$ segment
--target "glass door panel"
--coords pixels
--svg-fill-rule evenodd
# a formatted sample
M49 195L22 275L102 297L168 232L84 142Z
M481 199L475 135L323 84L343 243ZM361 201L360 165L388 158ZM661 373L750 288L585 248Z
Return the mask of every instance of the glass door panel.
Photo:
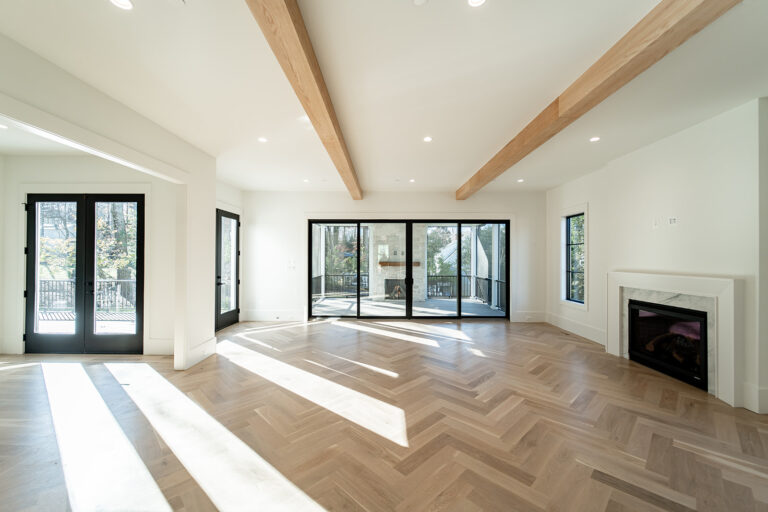
M94 334L136 334L137 321L138 213L138 202L95 202L95 231L94 288L95 299L93 302Z
M312 223L310 306L312 316L358 316L358 223ZM368 287L368 275L360 275L361 289Z
M462 297L461 310L462 316L498 316L503 318L506 314L505 310L506 294L506 283L502 281L501 269L506 265L505 257L506 241L506 232L500 231L504 224L490 223L482 223L474 224L462 223L461 234L462 258ZM502 301L502 292L504 297Z
M236 265L237 260L236 251L237 221L230 218L224 217L221 219L222 241L220 249L221 267L220 305L219 312L224 313L234 310L237 306L236 302L236 288L235 284L238 279Z
M458 223L414 223L412 230L413 256L412 260L413 283L413 298L412 313L413 317L457 316L459 291L458 274Z
M142 195L104 195L30 194L27 199L27 290L25 348L26 353L142 353L144 199Z
M216 330L222 329L239 321L239 216L235 214L221 210L217 210L216 287Z
M46 334L75 334L78 320L76 285L77 277L77 241L78 205L77 201L67 202L43 201L35 204L36 226L35 248L36 260L34 264L35 273L34 322L33 333Z
M360 300L360 316L402 317L406 316L407 289L406 280L406 223L363 222L360 226L360 275L361 279Z

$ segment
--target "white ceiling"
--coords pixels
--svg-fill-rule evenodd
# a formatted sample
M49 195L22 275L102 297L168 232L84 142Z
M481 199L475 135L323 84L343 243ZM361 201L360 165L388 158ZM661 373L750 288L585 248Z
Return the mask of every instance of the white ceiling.
M364 190L455 190L528 122L653 7L657 0L489 0L480 8L469 8L465 0L433 0L416 7L412 0L298 0ZM313 129L302 119L304 112L243 0L134 0L135 9L125 13L104 0L3 0L0 4L0 31L217 158L220 179L246 189L285 190L317 189L340 190L344 187ZM596 168L612 158L768 92L768 32L768 1L746 0L490 185L489 189L548 188ZM585 140L597 132L604 139L590 146ZM434 138L430 144L421 141L426 134Z
M80 151L51 140L42 137L29 131L22 126L9 119L0 116L0 156L57 156L79 154L83 154Z

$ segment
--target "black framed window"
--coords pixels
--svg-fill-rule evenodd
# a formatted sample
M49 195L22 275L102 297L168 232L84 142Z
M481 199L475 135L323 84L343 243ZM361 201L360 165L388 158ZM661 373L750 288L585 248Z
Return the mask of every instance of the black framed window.
M308 227L308 317L399 318L439 318L486 317L509 318L509 303L510 287L507 282L509 245L509 220L420 220L394 219L338 220L310 219Z
M585 281L584 277L585 261L585 224L585 215L581 212L580 214L570 215L565 218L565 233L566 237L565 250L565 296L566 300L583 304L585 296Z

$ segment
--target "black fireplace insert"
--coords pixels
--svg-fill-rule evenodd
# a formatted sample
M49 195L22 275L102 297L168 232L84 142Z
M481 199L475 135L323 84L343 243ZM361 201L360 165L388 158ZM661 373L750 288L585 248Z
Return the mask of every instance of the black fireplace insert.
M708 390L707 375L707 312L639 301L629 300L629 357L633 360L702 389Z

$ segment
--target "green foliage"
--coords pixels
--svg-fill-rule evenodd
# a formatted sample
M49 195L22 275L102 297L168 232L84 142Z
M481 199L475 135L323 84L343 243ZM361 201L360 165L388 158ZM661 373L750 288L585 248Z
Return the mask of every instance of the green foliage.
M39 267L38 271L40 279L51 279L70 280L75 278L76 248L76 233L77 215L75 203L53 202L39 203L38 249Z
M96 203L96 251L98 279L136 279L136 255L137 220L136 203Z
M330 275L356 274L357 270L357 226L330 226L324 226L325 231L325 274Z
M427 275L456 275L456 261L446 261L439 255L443 249L456 241L456 228L445 226L429 226L427 229L427 253L426 257L427 263Z

